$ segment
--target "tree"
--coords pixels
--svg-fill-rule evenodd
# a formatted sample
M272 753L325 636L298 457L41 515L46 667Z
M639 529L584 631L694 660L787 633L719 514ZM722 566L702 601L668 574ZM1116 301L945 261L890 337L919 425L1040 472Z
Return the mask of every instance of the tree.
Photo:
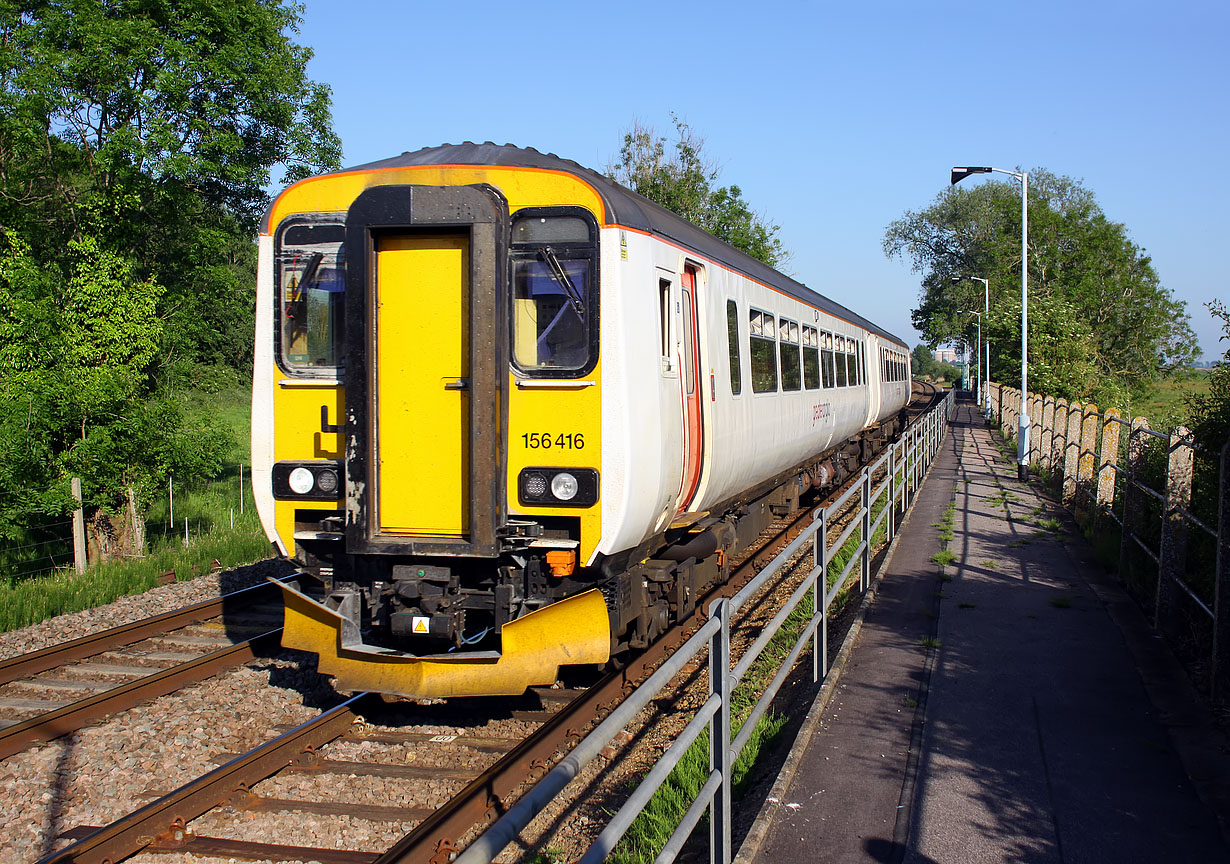
M1207 392L1190 395L1187 400L1188 422L1200 446L1216 458L1220 455L1221 448L1230 440L1230 347L1228 347L1220 361L1214 366L1209 375ZM1220 340L1230 340L1230 309L1223 301L1215 300L1206 304L1212 314L1222 320L1223 332Z
M172 471L184 479L216 473L225 439L210 425L188 428L177 391L201 364L224 364L239 370L251 361L256 253L251 238L276 166L284 183L340 164L340 143L331 126L329 89L306 77L311 51L294 43L300 7L265 0L0 0L0 387L0 534L13 535L26 522L64 511L69 476L82 476L87 505L103 513L132 512L124 528L137 537L142 499Z
M702 156L703 140L694 135L689 126L672 114L672 118L678 137L668 151L669 142L652 128L634 121L632 129L625 134L618 161L608 167L608 175L639 194L679 215L718 238L773 267L781 267L789 257L777 235L779 227L752 211L738 186L714 187L721 170Z
M1031 389L1060 397L1097 400L1099 404L1125 407L1130 398L1148 388L1163 372L1193 358L1197 346L1183 305L1162 285L1145 251L1130 240L1125 226L1107 219L1090 191L1071 179L1037 169L1030 174L1029 215L1029 372ZM974 324L957 310L983 308L981 284L957 278L974 275L990 279L990 311L982 317L983 337L992 345L992 367L1001 381L1019 378L1020 310L1020 191L1013 183L992 181L967 189L951 186L923 211L910 212L887 227L883 244L886 255L907 257L922 279L919 306L911 312L914 325L933 345L966 334Z
M920 377L934 374L934 369L938 365L931 350L924 345L920 343L911 351L911 372L914 377Z

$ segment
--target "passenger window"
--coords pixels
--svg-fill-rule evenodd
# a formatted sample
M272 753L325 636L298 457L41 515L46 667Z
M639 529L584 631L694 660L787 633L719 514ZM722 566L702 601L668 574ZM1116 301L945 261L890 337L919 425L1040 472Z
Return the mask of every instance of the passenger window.
M777 391L777 352L774 316L752 309L749 313L749 332L752 384L754 393Z
M779 322L779 342L782 376L782 389L786 391L798 391L801 385L800 367L799 324L782 318Z
M836 375L836 386L840 388L849 386L849 380L845 338L841 336L835 336L835 343Z
M739 346L738 323L738 312L736 302L732 299L727 301L727 312L730 382L732 395L739 395L741 391L741 362Z
M279 290L280 346L283 363L290 369L338 369L344 364L344 295L345 281L344 226L340 224L317 224L300 222L288 225L280 232L277 250Z
M804 325L803 330L803 344L802 349L804 385L806 389L818 389L821 385L821 380L819 350L819 335L817 329Z
M513 360L521 370L532 373L577 376L592 368L596 351L597 294L595 273L596 247L589 221L578 216L529 214L517 217L512 226L510 254L512 262L513 306Z
M836 386L835 370L834 366L833 335L824 331L821 335L823 387L828 390Z

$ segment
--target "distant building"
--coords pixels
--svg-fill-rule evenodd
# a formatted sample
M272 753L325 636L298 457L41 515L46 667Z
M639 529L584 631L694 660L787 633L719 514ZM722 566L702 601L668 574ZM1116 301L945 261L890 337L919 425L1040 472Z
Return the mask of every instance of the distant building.
M960 358L956 349L951 347L937 349L933 352L935 359L939 362L953 364L960 362Z

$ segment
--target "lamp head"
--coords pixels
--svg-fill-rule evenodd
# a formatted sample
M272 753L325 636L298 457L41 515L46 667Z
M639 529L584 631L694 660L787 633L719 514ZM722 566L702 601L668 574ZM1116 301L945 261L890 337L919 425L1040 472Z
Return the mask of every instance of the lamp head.
M954 185L962 180L969 175L979 173L991 173L993 169L990 167L953 167L951 170L950 185Z

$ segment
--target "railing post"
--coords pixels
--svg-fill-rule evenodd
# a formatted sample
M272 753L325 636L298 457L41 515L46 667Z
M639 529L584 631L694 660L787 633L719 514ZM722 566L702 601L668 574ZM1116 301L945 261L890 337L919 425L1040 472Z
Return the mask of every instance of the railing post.
M1118 463L1120 435L1119 412L1115 409L1107 409L1102 424L1101 447L1097 475L1096 498L1094 518L1095 525L1113 511Z
M1041 428L1042 414L1042 397L1037 394L1030 394L1028 405L1031 425L1035 430ZM1030 448L1027 457L1028 463L1034 464L1040 461L1041 447L1041 441L1039 435L1033 434L1030 438Z
M828 667L827 644L827 609L825 601L827 594L827 571L828 561L827 538L827 509L820 511L819 522L814 541L814 565L819 568L813 593L813 613L823 612L813 635L813 681L818 684L827 674Z
M1230 441L1222 448L1220 461L1219 500L1217 531L1216 569L1214 591L1214 636L1212 694L1215 700L1230 695Z
M1080 451L1077 466L1075 512L1078 516L1087 513L1092 507L1094 495L1093 480L1095 472L1096 448L1099 414L1096 404L1088 403L1084 406L1080 445Z
M721 626L711 640L709 673L711 693L720 697L720 706L710 722L710 769L719 774L720 782L712 800L710 814L710 864L730 864L732 855L731 792L731 769L733 761L730 754L730 623L729 600L724 598L715 602L709 611L719 617Z
M864 467L863 472L863 488L862 492L863 500L862 523L863 549L861 557L861 567L860 590L864 593L868 590L870 582L871 540L871 473L869 467Z
M1132 419L1128 441L1128 461L1124 487L1124 495L1121 543L1119 562L1120 577L1126 579L1126 569L1143 506L1144 497L1137 488L1144 469L1147 456L1147 431L1149 427L1148 421L1142 417Z
M1082 423L1082 406L1077 401L1069 404L1065 445L1063 482L1062 483L1062 502L1069 511L1075 510L1077 487L1077 471L1080 449L1080 439Z
M887 542L891 544L896 534L896 501L895 497L896 481L896 445L891 445L888 460L889 479L888 490L888 514L886 519L887 531Z
M1068 416L1070 408L1068 400L1060 398L1056 401L1054 410L1050 460L1051 464L1051 475L1050 480L1052 487L1061 488L1063 467L1066 450Z
M1175 579L1181 579L1185 571L1187 552L1187 520L1181 511L1190 508L1194 454L1194 435L1185 427L1179 426L1170 435L1166 490L1166 504L1163 516L1159 560L1159 573L1155 611L1155 627L1162 629L1174 611Z

